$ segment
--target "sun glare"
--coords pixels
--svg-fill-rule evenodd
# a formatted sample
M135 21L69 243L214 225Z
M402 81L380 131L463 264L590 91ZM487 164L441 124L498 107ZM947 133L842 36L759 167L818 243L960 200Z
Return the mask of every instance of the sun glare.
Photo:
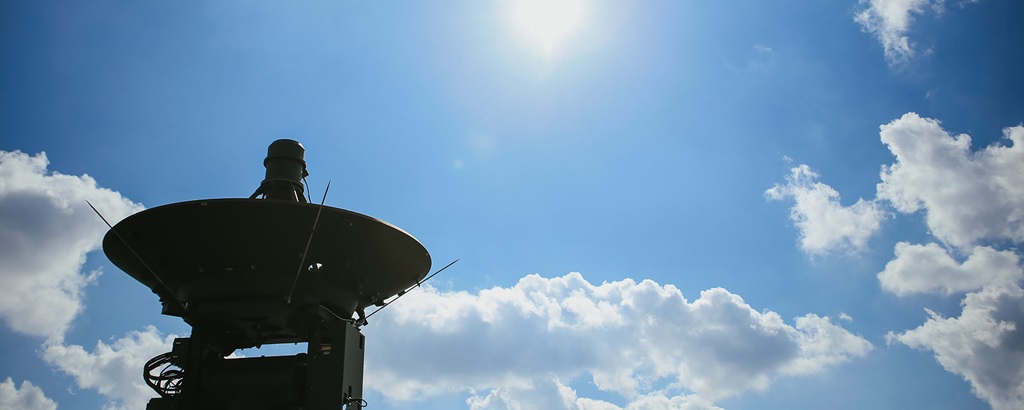
M516 0L514 4L513 16L516 24L531 40L539 44L549 56L558 44L579 22L583 7L583 0Z

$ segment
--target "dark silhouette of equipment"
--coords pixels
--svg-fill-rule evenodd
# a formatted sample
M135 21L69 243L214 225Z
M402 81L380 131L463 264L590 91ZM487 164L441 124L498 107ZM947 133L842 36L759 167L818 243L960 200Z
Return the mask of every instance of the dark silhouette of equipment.
M114 264L160 296L164 314L183 318L192 328L191 337L175 339L172 351L152 358L144 368L144 379L160 396L149 401L148 410L249 409L281 410L359 409L366 405L361 396L365 339L358 328L366 323L365 307L385 305L387 299L421 284L431 265L429 253L414 237L392 225L359 213L308 202L302 185L307 174L303 146L294 140L276 140L267 150L265 179L250 198L197 200L160 206L134 214L112 227L103 240L104 252ZM244 358L226 358L237 349L284 343L307 343L307 352L291 356Z

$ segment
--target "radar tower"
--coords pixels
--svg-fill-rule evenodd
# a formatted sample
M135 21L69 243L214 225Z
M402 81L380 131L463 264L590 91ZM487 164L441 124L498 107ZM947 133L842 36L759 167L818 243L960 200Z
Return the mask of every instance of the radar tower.
M150 400L147 410L197 410L220 409L281 410L361 409L365 338L358 328L365 323L364 309L370 305L383 306L387 299L423 282L432 262L424 246L406 232L381 220L347 210L309 203L304 195L304 179L307 175L304 148L297 140L275 140L268 148L265 179L249 198L207 199L169 204L141 211L112 226L103 239L103 250L112 263L159 295L165 315L180 317L193 328L190 337L175 339L171 351L153 358L145 365L144 380L161 396ZM306 352L292 356L228 358L235 350L284 343L307 343Z

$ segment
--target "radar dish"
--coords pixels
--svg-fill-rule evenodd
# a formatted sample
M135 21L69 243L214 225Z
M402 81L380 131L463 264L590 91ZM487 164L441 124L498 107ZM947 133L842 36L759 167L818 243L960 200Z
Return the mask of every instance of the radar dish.
M423 245L405 231L383 221L348 210L308 203L302 192L306 175L303 146L296 141L283 139L272 142L265 161L266 177L250 198L196 200L160 206L131 215L109 229L103 240L103 250L112 263L160 296L164 314L181 317L193 328L189 338L176 338L171 351L151 359L144 369L144 379L160 396L149 401L148 410L231 408L292 409L363 408L362 389L364 338L358 327L367 323L364 309L371 305L386 306L386 300L422 283L430 268L431 259ZM226 359L236 349L272 344L306 342L307 352L293 356Z

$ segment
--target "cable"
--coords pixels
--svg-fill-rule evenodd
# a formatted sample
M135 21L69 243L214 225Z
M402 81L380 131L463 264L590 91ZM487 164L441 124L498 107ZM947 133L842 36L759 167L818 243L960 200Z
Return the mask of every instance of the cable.
M305 177L303 177L302 180L305 187L306 192L307 196L307 203L312 203L311 198L311 194L310 190L309 185Z
M184 370L171 363L172 359L172 353L168 352L157 356L149 360L144 367L143 377L147 385L149 386L161 396L166 398L175 396L181 393L184 376ZM158 370L158 374L153 372Z
M346 396L344 405L347 406L354 404L359 408L364 408L369 407L368 403L365 399L352 397L350 396Z

